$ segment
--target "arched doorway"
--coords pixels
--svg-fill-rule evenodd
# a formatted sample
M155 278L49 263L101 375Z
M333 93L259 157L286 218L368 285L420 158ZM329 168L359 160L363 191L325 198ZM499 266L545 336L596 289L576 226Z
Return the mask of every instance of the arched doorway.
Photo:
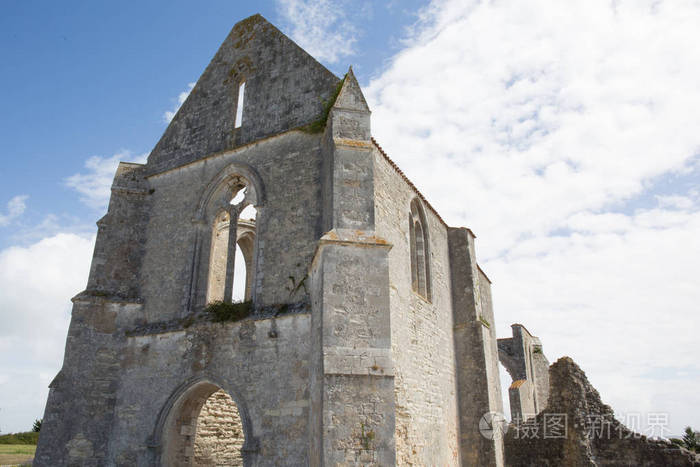
M160 459L159 465L171 467L192 466L243 466L245 437L244 417L238 407L229 394L217 385L207 381L200 381L181 392L172 404L164 421L162 428Z

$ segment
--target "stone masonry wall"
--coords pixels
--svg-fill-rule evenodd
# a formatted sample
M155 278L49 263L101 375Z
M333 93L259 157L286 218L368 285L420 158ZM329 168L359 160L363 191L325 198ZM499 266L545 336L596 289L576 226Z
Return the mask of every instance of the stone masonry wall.
M216 384L234 399L246 431L246 443L250 443L250 465L298 466L308 464L309 372L310 313L297 313L268 319L248 319L231 323L197 322L183 329L129 336L122 352L120 386L113 405L115 417L109 449L111 459L123 460L123 465L154 465L154 453L167 447L158 427L158 420L168 414L167 401L189 382L203 378Z
M448 250L446 227L427 206L423 205L428 225L432 283L432 301L428 301L412 291L408 218L411 200L418 195L379 152L375 149L375 211L376 233L393 245L389 254L390 293L392 348L395 366L396 434L397 465L456 465L458 461L458 435L455 392L454 355Z
M152 206L142 271L146 321L161 321L183 317L189 298L200 308L205 303L208 274L208 258L211 239L210 226L203 224L200 264L193 264L198 226L191 221L197 212L198 204L207 184L230 163L251 164L260 176L265 190L265 204L259 209L256 224L257 260L254 287L257 292L257 305L263 305L305 301L307 296L305 287L297 287L304 278L314 253L321 229L319 136L296 132L290 132L275 137L150 177ZM193 273L196 279L195 296L190 298L190 282Z
M678 447L667 441L650 439L631 431L615 419L612 409L601 401L599 393L589 383L584 372L568 357L562 357L549 368L550 385L549 396L546 409L534 418L520 425L511 425L505 436L506 465L519 467L579 465L596 466L633 466L637 467L674 466L700 466L699 456Z
M147 224L151 199L147 181L144 177L145 165L121 162L119 166L112 186L108 212L98 223L98 233L94 250L87 290L103 296L116 296L122 299L136 299L140 292L140 270L145 242L145 228Z
M197 421L197 427L194 445L195 465L200 466L226 466L234 467L243 466L243 458L241 452L244 441L243 427L237 407L229 395L224 390L219 390L210 396L203 406Z

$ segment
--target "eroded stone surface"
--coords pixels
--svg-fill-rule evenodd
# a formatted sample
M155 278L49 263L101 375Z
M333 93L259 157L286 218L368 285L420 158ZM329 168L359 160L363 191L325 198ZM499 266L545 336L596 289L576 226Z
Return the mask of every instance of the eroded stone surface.
M698 466L700 461L697 456L664 440L650 439L632 432L615 419L612 409L601 401L599 393L588 381L584 372L569 357L562 357L550 366L550 387L547 407L537 416L521 425L512 425L505 436L506 465L513 466L649 466ZM565 430L552 431L552 416L565 417ZM548 429L550 435L545 437Z

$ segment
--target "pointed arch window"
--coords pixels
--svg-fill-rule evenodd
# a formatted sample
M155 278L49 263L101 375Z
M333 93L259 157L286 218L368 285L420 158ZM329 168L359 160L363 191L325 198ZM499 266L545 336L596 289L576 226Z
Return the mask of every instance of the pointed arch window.
M418 198L414 198L410 204L409 225L409 233L411 264L411 274L413 291L417 293L427 300L431 300L430 256L429 251L428 230L423 208Z
M257 211L254 206L254 189L243 177L236 177L228 186L228 195L224 194L223 200L231 200L220 206L211 226L211 241L209 259L207 294L207 303L219 301L229 302L234 301L247 301L252 299L252 283L255 266L255 244Z

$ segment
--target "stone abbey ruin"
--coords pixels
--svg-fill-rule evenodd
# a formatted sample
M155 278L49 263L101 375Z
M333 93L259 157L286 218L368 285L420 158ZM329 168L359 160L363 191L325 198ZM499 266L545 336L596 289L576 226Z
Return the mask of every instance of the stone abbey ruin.
M258 14L235 25L144 164L120 163L114 180L108 212L100 221L87 289L75 296L63 366L51 385L35 461L36 466L183 466L187 465L310 466L673 465L694 465L693 456L664 442L635 437L593 438L577 424L553 439L527 439L516 425L503 434L499 358L514 380L508 392L514 420L526 420L553 433L544 417L549 406L572 421L583 419L593 410L612 416L576 365L565 357L550 368L539 340L520 325L514 325L512 338L496 339L489 279L476 263L474 235L468 228L449 227L370 135L370 110L351 70L340 80ZM243 303L231 303L236 279L241 285Z

